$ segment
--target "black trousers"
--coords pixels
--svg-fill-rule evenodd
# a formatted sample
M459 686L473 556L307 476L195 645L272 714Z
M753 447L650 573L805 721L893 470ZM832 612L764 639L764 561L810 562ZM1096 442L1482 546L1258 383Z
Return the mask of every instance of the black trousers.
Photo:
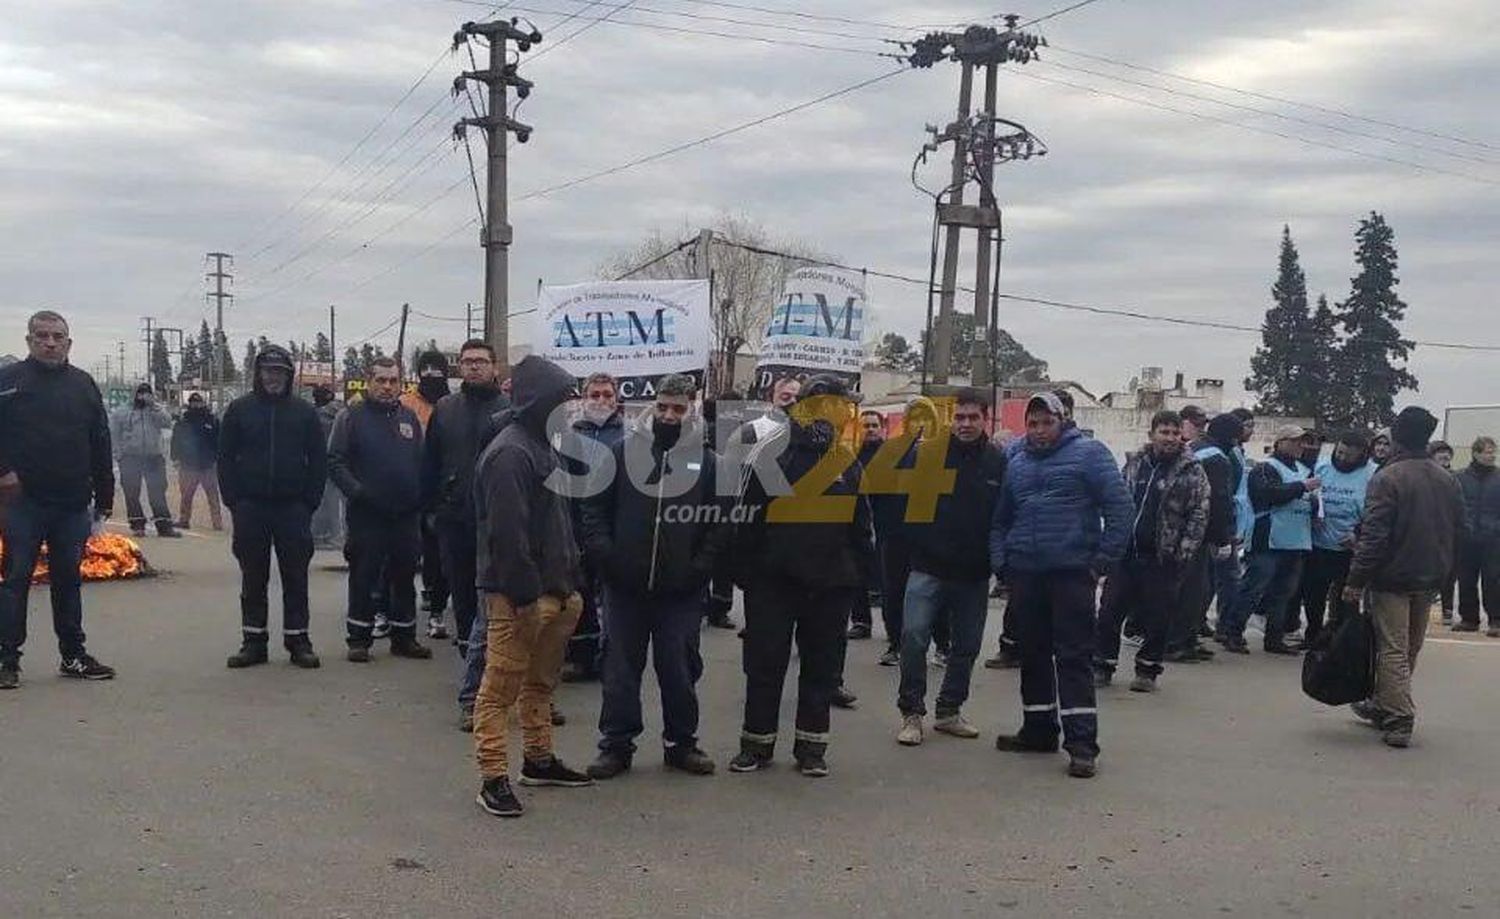
M436 526L445 577L451 592L459 657L466 658L470 637L478 607L478 599L476 566L477 538L475 524L471 521L441 519Z
M1474 625L1479 624L1482 592L1483 608L1492 627L1500 624L1500 541L1489 539L1469 539L1464 542L1460 554L1458 576L1458 615L1463 622Z
M768 580L745 591L745 636L742 652L747 685L742 740L766 747L774 746L777 738L782 694L794 639L799 657L798 695L794 733L798 746L828 744L831 700L839 680L839 661L855 587L819 588Z
M1180 651L1198 646L1200 630L1206 626L1208 609L1214 597L1213 579L1214 547L1205 543L1191 561L1183 568L1177 608L1169 621L1166 646L1168 651Z
M1300 588L1300 603L1306 617L1305 641L1309 643L1316 638L1324 626L1327 611L1331 601L1337 603L1337 595L1341 593L1352 561L1352 553L1326 549L1314 548L1307 558Z
M424 593L431 604L430 618L440 619L448 604L450 589L450 584L444 567L437 524L431 514L423 514L421 518L421 575Z
M1174 619L1182 618L1181 596L1185 570L1183 566L1151 559L1127 558L1117 565L1107 578L1103 589L1096 634L1095 667L1112 674L1117 667L1121 641L1121 628L1127 613L1131 613L1142 631L1143 641L1135 657L1135 672L1140 676L1157 677L1163 672L1162 663L1170 626Z
M604 663L604 612L605 603L601 580L586 562L584 569L584 583L579 589L583 604L583 610L566 647L564 659L573 664L591 677L601 674ZM701 613L702 599L698 601Z
M703 672L700 644L702 599L698 592L678 597L647 597L603 585L602 593L610 610L611 638L604 657L602 699L599 721L601 751L617 750L628 756L636 752L635 740L643 731L641 685L649 648L662 704L664 747L696 747L700 708L695 687Z
M231 510L233 523L232 550L242 573L241 605L244 642L265 644L268 640L268 588L272 554L274 549L282 590L283 614L283 635L287 644L307 639L309 622L308 567L314 551L310 527L312 511L299 501L263 502L246 498L240 500Z
M865 588L857 593L851 615L851 622L869 627L873 625L872 596L880 599L883 605L882 540L877 539L875 556L869 570L865 572Z
M1090 573L1081 570L1055 570L1035 572L1011 572L1007 578L1010 588L1010 609L1014 613L1021 658L1021 692L1024 722L1020 732L1023 741L1040 746L1055 743L1060 729L1064 748L1074 754L1090 756L1098 755L1098 727L1092 664L1094 648L1096 582Z
M414 581L421 546L420 515L415 512L400 516L390 516L371 511L356 504L350 504L346 515L347 531L345 554L349 563L347 629L347 641L350 647L370 647L376 602L374 597L382 586L389 602L387 614L393 640L413 639L416 622L416 599Z

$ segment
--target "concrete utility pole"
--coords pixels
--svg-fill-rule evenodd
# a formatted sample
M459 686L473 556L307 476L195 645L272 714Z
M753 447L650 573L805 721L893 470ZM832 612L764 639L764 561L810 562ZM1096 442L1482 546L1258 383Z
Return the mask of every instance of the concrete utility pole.
M232 275L224 270L233 265L233 256L223 252L209 252L207 258L214 260L214 271L207 273L206 278L214 282L214 290L206 295L215 303L215 321L212 348L212 365L210 369L209 379L214 397L215 409L222 409L224 402L224 377L223 370L225 361L223 323L225 300L233 300L233 295L225 291L226 282L232 282Z
M335 392L339 392L339 371L342 362L337 348L336 329L336 305L329 305L329 338L330 360L330 383Z
M398 371L402 379L405 380L405 373L404 352L409 314L409 303L403 303L401 311L397 345L395 358L398 365Z
M513 41L521 54L543 40L539 30L522 31L518 19L464 23L454 37L455 50L477 36L488 42L489 56L487 69L463 72L454 82L454 93L463 92L467 81L485 84L489 89L487 114L463 119L455 126L455 136L462 137L469 126L484 130L488 147L486 204L480 242L485 250L485 336L494 349L503 373L508 366L508 253L514 234L508 219L508 175L507 146L509 134L514 133L521 144L528 141L533 128L508 117L508 87L516 87L518 99L528 98L534 83L517 75L518 63L507 63L508 45Z
M951 184L936 194L936 220L943 232L944 254L938 312L929 329L925 377L937 387L948 384L953 342L953 320L958 288L958 266L964 229L978 230L975 274L974 341L970 349L972 386L996 384L991 364L996 339L993 314L999 305L993 290L997 283L1001 214L994 188L994 163L1045 154L1045 146L1022 126L996 116L998 68L1006 62L1028 63L1046 40L1019 30L1017 16L1007 16L1005 29L972 25L962 32L935 32L902 47L912 52L906 59L914 68L929 68L946 59L961 65L958 118L940 134L934 126L928 129L934 136L919 156L920 163L943 142L954 144ZM983 109L977 116L971 114L975 70L983 68L985 77ZM965 204L965 190L971 180L979 185L979 204ZM997 123L1014 128L1014 133L1001 137L995 136Z

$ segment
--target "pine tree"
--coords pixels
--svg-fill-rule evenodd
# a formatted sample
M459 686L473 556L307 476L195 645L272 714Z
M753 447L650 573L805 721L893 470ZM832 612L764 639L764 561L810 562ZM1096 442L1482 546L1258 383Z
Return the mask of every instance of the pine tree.
M213 365L213 335L205 319L201 324L197 339L198 365L202 368L205 379L210 378Z
M254 381L254 363L257 352L255 341L247 338L245 354L243 361L243 370L244 378L252 384Z
M213 336L218 345L222 368L222 382L229 383L236 381L239 377L239 370L233 356L227 340L227 336L222 332L218 332Z
M168 390L173 378L171 363L164 334L157 330L152 341L150 356L150 376L153 384L158 394L163 394Z
M316 336L313 352L314 360L324 363L332 363L333 359L332 345L327 335L320 331Z
M1399 326L1407 306L1396 293L1398 257L1392 230L1382 215L1372 211L1357 228L1355 258L1360 271L1351 281L1351 297L1339 305L1336 317L1345 335L1345 344L1333 374L1335 385L1348 399L1347 417L1338 419L1351 426L1380 427L1393 422L1395 396L1404 389L1418 389L1418 381L1406 366L1415 342L1401 338Z
M1304 368L1306 389L1314 398L1309 414L1322 426L1335 424L1348 414L1347 393L1339 387L1336 376L1342 353L1338 332L1337 318L1325 295L1320 294L1307 328L1307 353L1310 363Z
M181 368L178 378L181 383L200 379L202 371L198 356L198 348L194 340L189 339L184 342L181 358Z
M345 349L343 360L343 371L342 376L347 380L358 378L363 372L359 351L352 346Z
M1310 323L1305 274L1301 268L1299 255L1288 226L1284 226L1280 249L1277 279L1272 288L1273 305L1266 312L1262 327L1262 343L1251 358L1251 376L1245 380L1245 388L1259 396L1257 411L1268 414L1308 415L1316 405L1316 392L1307 390L1307 376Z

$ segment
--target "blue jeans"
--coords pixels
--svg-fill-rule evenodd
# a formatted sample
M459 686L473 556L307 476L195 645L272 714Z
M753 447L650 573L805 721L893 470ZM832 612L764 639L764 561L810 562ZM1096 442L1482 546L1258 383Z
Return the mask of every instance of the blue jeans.
M605 585L603 591L612 631L604 655L602 703L599 725L599 749L633 755L636 737L644 731L641 700L641 683L649 645L661 698L663 718L663 740L666 747L696 748L700 709L695 686L703 672L699 641L704 599L701 591L670 598L636 596Z
M467 650L461 662L458 701L461 708L473 708L485 669L487 644L488 626L485 604L481 601L477 606L467 644Z
M60 508L41 504L23 495L4 512L0 535L5 543L0 566L0 660L18 660L26 638L27 614L31 577L44 541L48 547L49 575L54 627L62 658L73 659L85 652L85 636L82 626L81 581L80 566L93 521L89 508Z
M1233 611L1232 622L1223 630L1228 637L1242 639L1249 617L1257 612L1263 612L1266 619L1265 644L1272 645L1279 643L1284 637L1286 609L1299 584L1305 552L1282 550L1261 550L1248 554L1245 572L1238 595L1232 606Z
M1242 567L1242 550L1236 546L1227 558L1212 558L1212 591L1210 599L1216 598L1216 634L1223 636L1228 626L1233 620L1233 606L1237 600L1240 587Z
M911 571L905 589L900 657L900 683L898 693L898 707L903 715L926 715L925 698L927 687L927 654L935 623L946 613L951 624L951 642L944 677L935 705L937 717L941 718L957 714L969 695L972 670L980 649L987 616L989 577L973 580L947 580L919 571Z

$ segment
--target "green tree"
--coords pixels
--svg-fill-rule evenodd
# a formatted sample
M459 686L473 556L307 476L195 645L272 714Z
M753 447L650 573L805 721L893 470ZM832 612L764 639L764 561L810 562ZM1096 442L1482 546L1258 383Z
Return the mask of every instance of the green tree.
M246 380L253 385L254 381L254 361L257 354L256 342L252 339L247 339L245 354L243 360L243 373Z
M322 332L318 332L316 336L313 352L313 359L319 362L330 363L334 360L331 342L326 334Z
M920 353L914 352L905 336L895 333L885 333L874 349L873 357L876 365L884 369L899 372L914 372L920 367Z
M164 333L157 330L152 341L150 356L150 376L153 384L158 394L164 394L169 387L173 379L172 369Z
M222 369L222 382L231 383L239 379L239 370L226 336L222 331L215 333L214 338L218 345Z
M1347 391L1341 388L1337 379L1338 366L1342 356L1342 349L1338 333L1338 320L1325 295L1320 294L1315 308L1308 323L1306 352L1310 361L1305 368L1305 388L1313 395L1309 413L1322 426L1332 425L1347 414Z
M997 382L1021 378L1046 379L1047 364L1029 353L1016 339L1003 329L997 329L991 357L991 364ZM976 335L974 316L970 313L954 312L952 324L953 335L948 372L950 376L972 377L973 364L972 350ZM927 351L925 332L922 336L923 347L916 355L916 367L920 369L922 354Z
M184 341L181 358L181 368L178 378L180 382L185 382L199 379L201 372L201 364L199 360L197 344L193 339L189 338Z
M1336 316L1346 340L1332 375L1336 386L1348 396L1347 412L1339 421L1348 426L1379 427L1389 425L1394 419L1394 400L1399 391L1418 389L1418 381L1406 366L1415 342L1402 338L1399 325L1403 321L1407 306L1396 293L1398 258L1393 231L1381 214L1372 211L1360 224L1355 235L1355 260L1360 272L1351 279L1351 296L1339 305Z
M213 364L213 335L205 319L201 323L196 345L198 354L198 366L203 369L205 379L209 378Z
M360 353L354 346L346 347L343 358L343 370L342 375L346 380L359 377L363 372Z
M1305 274L1288 226L1284 226L1280 249L1277 278L1272 288L1273 305L1267 310L1262 326L1262 342L1251 359L1251 376L1245 380L1245 387L1259 396L1257 410L1269 414L1312 415L1317 406L1318 394L1307 387L1311 380L1306 372L1310 363L1310 318Z

